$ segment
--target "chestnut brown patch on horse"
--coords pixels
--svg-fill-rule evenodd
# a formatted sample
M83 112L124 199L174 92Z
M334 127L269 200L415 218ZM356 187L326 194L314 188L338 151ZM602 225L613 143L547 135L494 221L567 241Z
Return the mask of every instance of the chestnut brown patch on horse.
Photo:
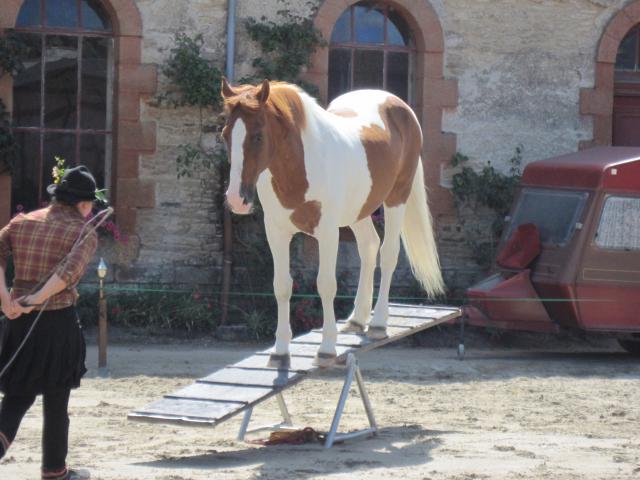
M384 130L375 124L361 129L361 140L366 152L367 161L372 180L372 186L368 197L360 212L358 219L363 219L370 215L383 203L390 208L406 203L410 193L422 146L422 134L413 114L408 106L396 97L390 96L379 107L380 116L385 126Z
M291 222L302 231L308 234L312 234L320 222L321 214L321 203L318 201L307 201L296 208L290 217Z
M279 83L274 83L267 104L272 114L266 117L270 138L274 139L271 145L271 161L269 168L272 174L272 186L274 191L283 207L289 209L295 209L305 203L305 195L309 187L304 160L304 147L302 141L301 134L306 127L306 118L302 101L295 87Z
M225 98L225 110L228 119L223 134L230 150L231 146L230 133L238 117L245 123L247 133L243 147L244 159L242 182L254 186L260 173L267 168L271 171L273 189L283 207L292 210L303 204L309 186L304 163L304 150L301 134L306 127L306 118L302 100L295 86L280 82L271 82L269 96L263 103L259 100L263 85L256 86L246 85L233 88L234 96ZM263 151L258 151L260 142L264 142Z
M358 113L351 109L347 108L338 108L340 109L335 109L327 110L331 113L338 116L350 118L348 117L357 117Z

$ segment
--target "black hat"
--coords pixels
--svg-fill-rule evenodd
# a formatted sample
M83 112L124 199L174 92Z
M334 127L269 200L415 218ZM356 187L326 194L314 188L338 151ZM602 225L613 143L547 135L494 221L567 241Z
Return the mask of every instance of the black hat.
M46 190L50 195L67 202L92 201L97 200L96 189L96 181L86 166L82 165L72 168L66 169L59 183L49 185Z

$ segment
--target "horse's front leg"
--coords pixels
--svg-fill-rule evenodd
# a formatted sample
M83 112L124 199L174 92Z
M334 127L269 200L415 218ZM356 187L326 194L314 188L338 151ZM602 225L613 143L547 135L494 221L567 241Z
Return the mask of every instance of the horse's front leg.
M337 329L334 308L334 301L337 289L336 272L336 265L339 241L339 230L336 228L321 232L317 237L319 245L319 267L317 281L318 292L321 298L323 310L323 339L318 351L314 360L314 364L321 367L327 367L335 364L336 353Z
M292 280L290 272L289 246L292 236L291 234L278 228L269 222L265 222L266 233L273 259L274 273L273 283L275 296L277 301L277 322L275 350L269 357L268 366L275 368L288 368L290 364L289 346L292 336L292 332L290 324L290 300L292 292Z

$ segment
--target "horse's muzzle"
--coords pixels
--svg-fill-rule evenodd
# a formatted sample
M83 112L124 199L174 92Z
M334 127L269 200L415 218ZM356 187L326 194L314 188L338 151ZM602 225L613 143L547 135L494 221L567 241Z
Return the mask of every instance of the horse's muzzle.
M252 209L252 203L247 203L245 199L241 197L238 193L227 191L226 194L226 202L229 207L233 213L244 215L251 213Z
M245 205L250 205L254 202L256 190L255 185L249 185L242 183L240 189L240 197L242 198Z

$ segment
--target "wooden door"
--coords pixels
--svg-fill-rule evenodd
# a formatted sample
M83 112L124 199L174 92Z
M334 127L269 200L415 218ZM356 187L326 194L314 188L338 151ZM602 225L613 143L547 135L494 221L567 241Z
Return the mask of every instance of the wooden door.
M615 89L613 109L613 146L640 146L640 83L626 83L616 82Z

